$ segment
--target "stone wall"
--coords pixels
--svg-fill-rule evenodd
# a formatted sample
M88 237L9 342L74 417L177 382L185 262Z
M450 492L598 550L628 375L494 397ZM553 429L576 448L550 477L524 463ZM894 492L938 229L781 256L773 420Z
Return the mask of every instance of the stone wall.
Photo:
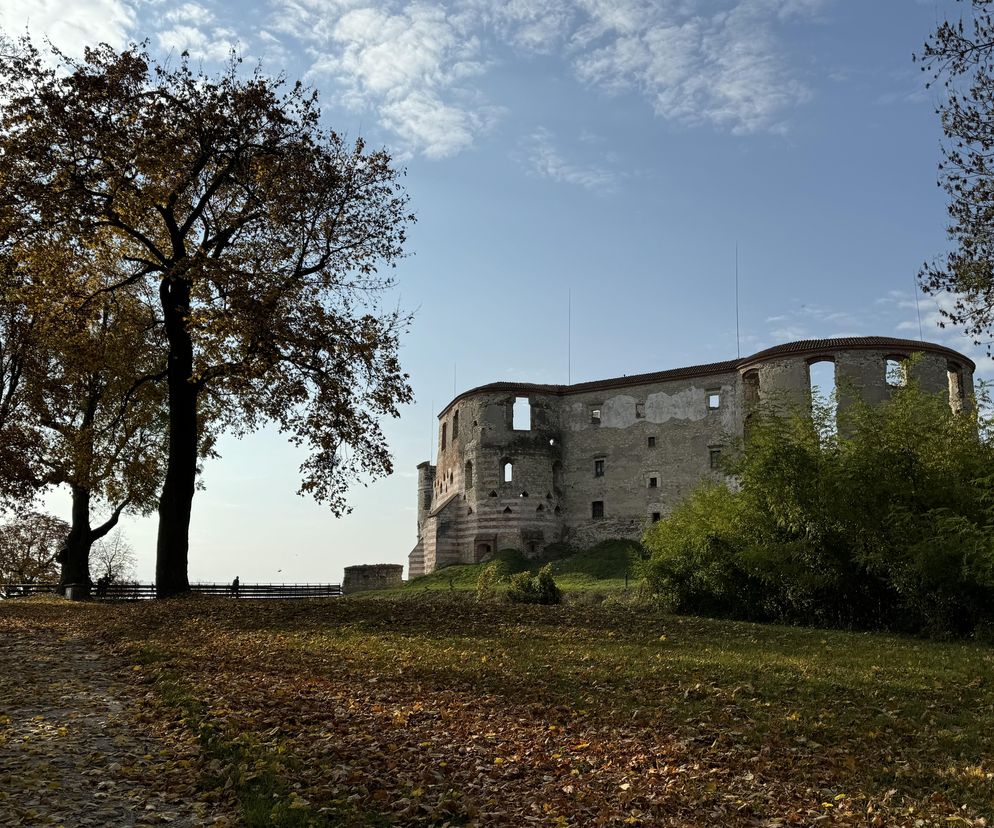
M908 374L930 392L947 394L954 411L968 405L973 392L973 362L944 346L889 338L869 337L789 343L741 359L656 373L566 386L496 383L459 394L439 415L438 464L422 463L418 468L418 542L409 558L409 578L455 563L475 563L507 547L535 557L550 543L565 541L581 548L611 537L639 538L648 524L663 517L705 477L722 478L716 464L731 443L742 437L750 409L760 403L802 408L811 405L811 364L833 362L841 410L857 396L876 404L894 393L887 377L888 361L909 362ZM529 414L514 428L515 403Z
M399 587L403 584L403 566L398 564L370 564L366 565L357 565L345 567L342 587L343 593L347 595L353 593L371 590Z

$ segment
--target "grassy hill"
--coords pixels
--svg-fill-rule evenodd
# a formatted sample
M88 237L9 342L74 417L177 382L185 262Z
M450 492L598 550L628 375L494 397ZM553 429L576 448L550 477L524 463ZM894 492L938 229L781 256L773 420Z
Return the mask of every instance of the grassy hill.
M486 566L497 565L505 579L497 588L507 588L507 578L517 572L528 571L537 572L540 567L551 561L555 579L560 588L568 592L598 590L611 591L625 588L626 570L629 575L629 586L634 586L638 580L638 564L642 549L637 542L625 540L607 540L589 549L552 559L529 560L516 550L506 549L497 553L491 561L473 565L453 565L410 581L400 590L392 590L392 594L442 590L447 591L460 591L475 590L480 573Z

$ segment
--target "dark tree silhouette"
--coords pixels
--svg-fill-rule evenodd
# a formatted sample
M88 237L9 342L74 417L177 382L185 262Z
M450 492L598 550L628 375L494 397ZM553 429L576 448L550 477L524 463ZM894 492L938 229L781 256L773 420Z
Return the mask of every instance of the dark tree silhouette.
M187 590L188 529L206 422L222 424L238 434L274 420L293 443L310 447L300 488L342 514L348 484L359 476L388 473L392 465L378 422L412 396L397 356L398 336L409 320L398 311L382 312L376 300L393 282L377 270L401 257L407 226L413 219L389 155L322 129L316 95L257 70L244 76L237 58L216 78L194 71L185 54L174 67L157 64L140 45L119 52L103 44L77 61L55 51L53 68L25 38L11 57L0 57L0 83L9 99L0 118L0 152L6 165L0 198L82 247L109 251L119 280L100 289L108 294L140 284L153 288L158 298L168 388L168 461L159 506L156 582L160 596Z

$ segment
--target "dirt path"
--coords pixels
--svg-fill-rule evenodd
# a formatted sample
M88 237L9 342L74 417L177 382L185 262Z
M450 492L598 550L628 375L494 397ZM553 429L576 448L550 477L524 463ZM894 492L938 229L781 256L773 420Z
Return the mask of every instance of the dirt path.
M128 679L128 668L71 637L60 637L50 629L9 627L0 623L0 826L47 825L81 826L138 826L167 824L179 827L234 824L218 807L197 800L195 787L198 759L196 748L188 737L162 739L140 715L140 688Z

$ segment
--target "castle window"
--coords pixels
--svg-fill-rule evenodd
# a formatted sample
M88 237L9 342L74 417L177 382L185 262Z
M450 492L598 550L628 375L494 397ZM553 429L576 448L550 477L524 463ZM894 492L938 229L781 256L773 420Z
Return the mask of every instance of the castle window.
M562 511L560 506L558 505L557 505L554 510L554 514L559 515Z
M659 522L661 518L661 513L659 512L653 512L652 515L651 519L653 523Z
M544 505L540 503L536 509L536 512L543 512L546 510L545 509Z
M903 387L907 385L907 365L905 360L895 357L891 357L886 360L885 369L885 377L887 385L894 388L899 387Z
M638 420L645 417L645 402L635 402L635 416Z
M452 437L453 441L458 437L459 433L459 413L460 412L456 411L453 416L453 422Z
M709 467L712 469L717 469L720 467L721 447L709 447Z
M513 478L513 463L509 460L504 460L502 463L502 474L501 476L502 482L507 483L512 482Z
M658 477L654 476L648 477L648 488L658 488Z
M525 397L517 397L513 405L512 414L512 426L513 430L522 430L526 431L531 429L531 408L529 398Z
M601 409L598 407L594 407L590 409L591 423L594 425L601 425Z
M498 495L496 491L495 490L491 490L488 496L492 498L496 498Z
M656 436L652 436L648 436L647 443L649 448L656 448Z
M442 422L441 431L441 449L443 452L446 448L447 438L447 424Z
M503 512L504 514L508 514L512 513L512 511L510 507L508 506L504 508Z
M951 407L957 411L961 410L966 396L964 373L962 367L955 363L951 362L947 364L947 373L950 403Z
M529 493L527 491L523 491L519 494L521 498L527 498L529 497Z
M604 459L595 459L594 464L594 477L604 477Z
M720 406L721 398L720 389L712 389L707 391L707 406L708 410L717 410Z
M604 505L603 501L593 501L591 505L591 513L592 519L600 519L604 517Z
M467 461L465 465L464 480L465 488L469 489L473 487L473 465L472 461Z
M471 515L474 513L472 507L469 507L467 511L467 516Z

